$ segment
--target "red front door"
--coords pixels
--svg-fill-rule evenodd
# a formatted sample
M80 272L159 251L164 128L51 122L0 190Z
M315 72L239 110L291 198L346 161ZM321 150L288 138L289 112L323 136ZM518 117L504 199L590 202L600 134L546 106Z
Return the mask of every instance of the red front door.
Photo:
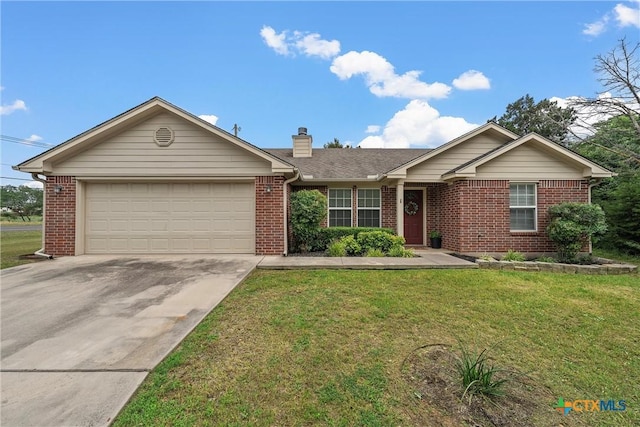
M423 195L422 190L404 190L404 236L407 244L414 245L423 245L423 223L424 219L423 200Z

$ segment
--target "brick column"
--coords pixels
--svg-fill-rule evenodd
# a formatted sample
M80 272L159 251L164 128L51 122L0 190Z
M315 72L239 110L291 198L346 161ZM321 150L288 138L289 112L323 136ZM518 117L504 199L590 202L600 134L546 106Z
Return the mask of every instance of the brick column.
M45 213L45 230L44 228L45 253L56 256L75 255L75 233L76 211L76 182L75 177L67 176L48 176L45 188L45 196L46 200Z
M284 232L284 219L283 188L284 178L275 176L260 176L255 178L255 184L256 222L255 227L256 235L255 250L257 255L282 255L285 249Z

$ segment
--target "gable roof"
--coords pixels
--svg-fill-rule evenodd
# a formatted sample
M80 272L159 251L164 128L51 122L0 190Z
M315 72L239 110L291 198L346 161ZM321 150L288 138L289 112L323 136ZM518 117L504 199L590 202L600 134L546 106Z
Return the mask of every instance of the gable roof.
M288 163L295 165L300 171L302 180L344 181L353 180L359 181L366 180L378 180L383 178L388 171L397 167L432 150L429 149L384 149L362 148L325 148L323 149L313 149L312 157L293 157L293 149L267 149L266 151Z
M426 153L419 157L398 166L388 172L387 176L391 178L405 178L408 169L424 161L452 148L481 134L488 133L493 135L498 138L502 139L506 142L518 139L518 135L502 127L493 122L487 122L487 123L440 146Z
M443 180L449 180L457 178L469 178L475 176L477 167L489 162L493 159L510 151L524 144L532 142L540 145L557 156L571 163L579 165L583 167L583 176L597 178L611 177L617 175L592 161L544 137L535 133L530 134L510 142L508 142L449 171L442 175Z
M174 105L159 97L153 97L147 101L74 137L44 152L13 167L13 169L26 172L39 173L51 172L53 162L68 158L121 131L134 124L139 123L161 112L167 112L172 113L205 130L271 163L273 173L293 173L294 167L290 164L204 120Z

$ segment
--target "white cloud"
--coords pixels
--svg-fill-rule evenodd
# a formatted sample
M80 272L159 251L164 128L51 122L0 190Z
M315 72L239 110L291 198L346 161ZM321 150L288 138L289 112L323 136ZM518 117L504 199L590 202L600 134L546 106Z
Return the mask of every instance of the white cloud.
M295 44L296 48L308 56L317 56L323 59L330 59L339 54L340 52L340 42L336 40L329 41L321 39L319 34L315 33L305 35L299 32L294 32L296 39Z
M198 117L214 125L216 125L217 122L219 118L217 116L213 115L199 115Z
M329 70L337 75L340 79L345 80L357 75L362 75L370 91L375 95L381 97L418 98L443 98L447 97L451 89L448 85L437 82L430 84L423 82L418 79L421 73L420 71L409 71L402 75L397 75L392 64L375 52L365 51L359 52L352 51L335 58Z
M15 111L22 110L26 111L27 109L25 102L22 100L18 99L13 102L13 104L9 105L4 105L0 107L0 115L7 115L12 113Z
M617 4L614 8L613 12L615 18L617 22L620 27L633 26L640 28L640 7L634 9L634 8L629 7L622 4Z
M637 0L633 0L631 4L635 3L637 7L630 7L619 2L610 12L608 12L598 20L591 23L585 24L582 34L592 36L598 36L606 31L610 22L613 20L617 23L618 27L634 26L640 29L640 2Z
M316 33L309 33L298 31L290 32L285 30L278 34L272 27L265 26L261 29L260 33L265 43L277 53L286 56L291 55L292 57L296 53L300 53L310 57L319 57L323 59L330 59L340 53L340 42L336 40L327 41L321 38L320 34Z
M411 100L404 109L396 113L386 124L382 134L369 136L363 139L358 145L363 148L408 148L412 146L431 147L436 147L477 127L478 125L466 122L463 118L440 116L439 112L429 105L426 101Z
M490 89L490 82L488 78L481 72L476 70L470 70L463 73L457 78L453 80L453 86L461 90L469 90L486 89Z
M288 46L286 40L286 33L284 32L277 34L273 28L268 26L264 26L261 30L260 33L265 43L270 47L277 53L283 55L288 55L290 54Z
M42 189L43 187L43 183L38 181L30 181L21 185L27 187L31 188L35 188Z
M366 134L376 133L380 131L381 127L378 125L368 125L365 131Z
M32 142L37 142L42 140L43 138L41 136L34 134L33 134L25 140Z

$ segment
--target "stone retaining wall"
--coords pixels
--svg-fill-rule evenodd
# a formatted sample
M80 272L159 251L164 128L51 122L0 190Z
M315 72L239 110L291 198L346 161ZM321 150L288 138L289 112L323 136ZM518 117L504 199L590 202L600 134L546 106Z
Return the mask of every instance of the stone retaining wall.
M581 274L612 275L627 274L637 272L637 266L628 264L605 263L598 265L582 265L542 262L530 261L517 262L515 261L491 261L478 259L476 262L480 268L499 270L524 271L541 271L562 273Z

